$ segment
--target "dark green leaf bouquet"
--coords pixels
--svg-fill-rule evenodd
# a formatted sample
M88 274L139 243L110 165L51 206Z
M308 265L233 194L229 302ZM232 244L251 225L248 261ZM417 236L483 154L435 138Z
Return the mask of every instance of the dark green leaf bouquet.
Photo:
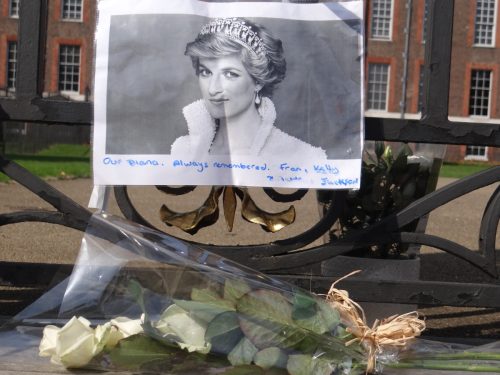
M206 374L361 374L369 371L374 373L402 367L432 368L436 366L451 365L465 369L472 363L482 369L500 369L498 358L492 355L483 359L484 353L475 353L472 362L466 351L457 352L448 345L418 342L413 337L420 331L405 323L405 317L395 317L379 323L374 327L366 327L361 313L345 292L332 288L327 298L317 296L150 229L104 214L96 214L91 221L72 275L18 315L10 325L16 327L14 335L29 331L26 326L38 326L43 332L34 351L42 357L48 357L55 366L102 371L127 371L150 373L183 374L196 372ZM417 316L412 321L419 325Z
M350 191L338 221L330 233L335 239L344 238L349 235L352 231L365 229L379 222L389 215L398 212L414 201L435 189L439 170L441 165L441 159L415 155L412 149L406 144L401 145L398 150L394 152L394 147L383 142L374 142L373 152L365 150L361 171L362 181L360 189ZM399 243L390 243L383 245L376 245L355 251L353 255L382 258L397 258L407 250L407 246ZM417 223L410 223L407 230L414 231Z

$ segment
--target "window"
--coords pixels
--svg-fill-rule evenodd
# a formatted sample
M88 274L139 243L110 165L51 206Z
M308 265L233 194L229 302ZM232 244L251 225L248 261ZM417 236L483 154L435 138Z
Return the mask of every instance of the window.
M391 37L391 29L392 7L392 0L374 0L372 3L371 26L371 37L375 39L384 39L389 40Z
M486 146L467 146L466 151L465 159L488 160L487 159L487 150Z
M82 18L82 0L63 0L62 3L62 19L67 20L73 20L80 21Z
M59 53L59 90L64 91L79 92L80 68L80 47L72 45L61 45Z
M13 18L18 18L19 16L19 4L20 0L10 0L9 5L9 16Z
M476 14L475 19L475 23L474 44L478 46L494 46L495 23L495 19L496 7L495 5L497 0L477 0Z
M472 70L471 75L471 82L469 102L469 116L479 116L488 117L489 115L490 90L491 84L491 78L492 72L489 70Z
M371 63L368 69L368 81L367 104L367 109L387 111L387 105L389 73L389 64Z
M17 42L8 42L7 49L7 90L14 91L16 86L17 64Z

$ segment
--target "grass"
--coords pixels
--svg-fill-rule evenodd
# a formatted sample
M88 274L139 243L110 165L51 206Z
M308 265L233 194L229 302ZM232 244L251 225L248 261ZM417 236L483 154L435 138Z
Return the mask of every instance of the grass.
M33 155L24 155L8 154L7 158L20 164L34 174L43 178L57 178L61 179L74 178L87 178L91 176L90 165L90 157L91 151L89 145L80 145L56 144ZM491 165L486 164L474 163L458 164L444 163L440 172L440 177L461 178L491 167ZM9 179L0 172L0 182L4 182Z
M452 163L443 163L440 172L440 177L455 178L462 178L481 171L486 169L492 167L492 165L481 163L454 164Z
M16 162L37 176L44 178L56 178L60 179L79 178L87 178L91 176L90 163L90 146L86 145L78 145L56 144L33 155L28 155L6 154L7 159L12 160ZM5 182L9 180L4 174L0 173L0 182Z

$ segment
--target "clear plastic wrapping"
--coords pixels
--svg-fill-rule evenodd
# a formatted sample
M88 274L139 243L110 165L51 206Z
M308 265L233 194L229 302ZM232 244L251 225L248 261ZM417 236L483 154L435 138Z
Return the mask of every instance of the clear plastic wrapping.
M48 373L57 369L83 367L92 370L148 372L162 373L291 374L365 374L370 354L375 354L377 366L375 370L390 373L406 367L415 368L424 360L439 363L465 352L463 347L419 341L406 348L396 347L390 349L374 346L376 350L372 353L339 311L322 298L161 233L101 212L93 217L83 239L80 254L70 277L55 287L15 317L0 333L0 359L4 366L17 366L15 361L22 361L24 368L30 364ZM498 345L488 348L489 357L482 364L500 367L498 360L492 353L498 351Z

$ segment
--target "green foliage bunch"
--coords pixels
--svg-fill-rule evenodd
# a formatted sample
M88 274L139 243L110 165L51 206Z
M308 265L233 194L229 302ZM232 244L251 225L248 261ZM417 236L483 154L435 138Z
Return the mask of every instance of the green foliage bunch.
M365 151L365 156L362 162L361 179L361 189L349 191L346 202L338 221L330 233L333 239L345 238L351 231L366 229L380 221L389 215L397 212L435 188L435 184L431 180L432 163L424 158L414 156L410 147L405 144L394 154L392 147L382 142L375 142L374 155ZM384 245L377 245L354 251L351 255L367 257L388 258L396 258L406 251L407 247L396 242ZM415 230L417 223L413 222L406 230Z

